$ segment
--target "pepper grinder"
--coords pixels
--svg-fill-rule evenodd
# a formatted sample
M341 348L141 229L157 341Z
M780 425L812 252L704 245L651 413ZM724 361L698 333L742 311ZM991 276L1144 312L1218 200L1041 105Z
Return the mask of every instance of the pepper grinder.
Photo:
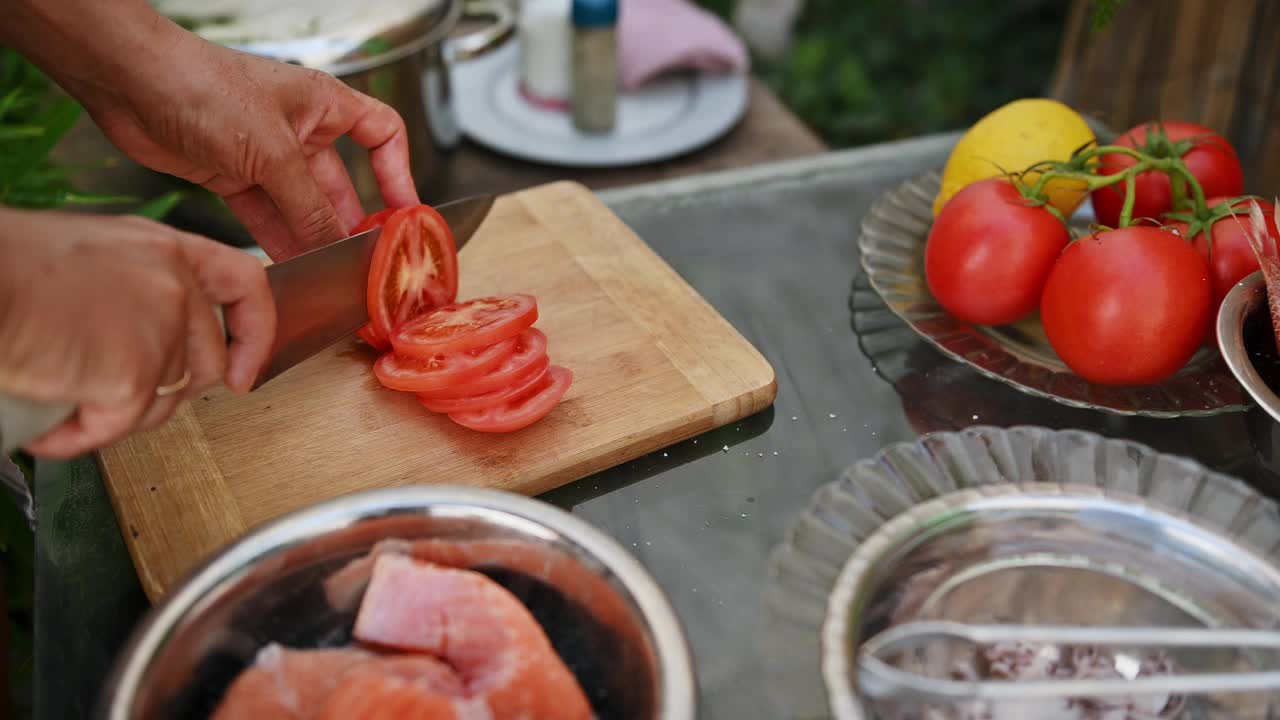
M574 0L572 8L573 40L573 72L572 111L575 128L586 133L605 133L614 130L617 120L618 82L616 28L618 13L618 0Z

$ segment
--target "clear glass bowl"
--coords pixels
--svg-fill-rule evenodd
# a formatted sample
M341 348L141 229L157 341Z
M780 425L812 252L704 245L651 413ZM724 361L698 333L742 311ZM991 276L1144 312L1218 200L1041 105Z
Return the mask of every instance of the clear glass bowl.
M1055 431L1037 427L994 428L978 426L959 432L928 435L915 442L896 444L848 468L839 479L817 490L807 511L796 519L770 558L770 581L766 590L771 652L769 659L776 692L791 718L833 717L830 696L823 681L821 635L838 576L862 543L882 526L915 507L959 490L1009 484L1038 483L1087 488L1134 497L1166 511L1179 514L1274 563L1280 555L1280 512L1275 503L1240 482L1184 458L1159 453L1143 445L1075 430Z

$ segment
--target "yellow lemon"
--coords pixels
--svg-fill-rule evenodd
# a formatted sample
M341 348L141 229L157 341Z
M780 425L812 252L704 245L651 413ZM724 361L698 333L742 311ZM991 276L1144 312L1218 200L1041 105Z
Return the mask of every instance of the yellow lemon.
M1093 132L1082 117L1065 104L1051 99L1030 98L1013 101L986 115L965 133L954 148L946 163L941 182L941 188L932 208L935 217L953 195L971 183L1010 172L1019 172L1042 160L1068 161L1074 151L1095 139ZM1079 182L1052 180L1045 186L1050 204L1069 217L1085 199L1085 187ZM1023 178L1034 183L1039 174L1029 173Z

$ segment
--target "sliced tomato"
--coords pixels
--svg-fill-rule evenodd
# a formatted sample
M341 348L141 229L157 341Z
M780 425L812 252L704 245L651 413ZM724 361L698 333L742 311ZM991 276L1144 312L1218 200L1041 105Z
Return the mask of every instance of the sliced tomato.
M536 384L521 395L502 404L475 411L450 414L450 419L460 425L476 431L497 433L510 432L528 427L549 414L565 395L572 383L573 375L571 371L559 366L551 366Z
M360 234L376 227L383 226L389 217L396 212L396 208L389 208L373 213L365 218L350 231L352 235Z
M518 334L535 323L538 316L536 299L527 293L479 298L438 308L414 318L400 326L389 337L396 352L410 356L428 357L436 354L458 352L486 346Z
M384 352L390 349L390 342L385 336L377 332L370 323L357 330L357 335L367 344L376 349ZM363 219L356 227L351 230L352 235L360 234L376 227L382 226L389 217L395 212L395 208L388 208L372 214Z
M380 382L390 389L411 392L438 391L484 376L494 368L501 365L510 357L517 347L517 338L512 338L485 348L457 353L438 355L427 359L407 358L391 353L386 353L375 363L374 372Z
M420 399L430 400L455 399L471 397L506 388L536 369L544 369L549 363L547 352L547 338L541 331L535 328L529 328L512 340L515 344L514 351L498 365L479 377L452 384L442 389L427 391L420 394Z
M476 411L498 405L521 395L540 381L547 371L546 364L536 363L509 385L497 390L467 397L432 399L427 396L419 395L420 402L430 411L445 414Z
M457 256L454 238L445 220L432 207L421 205L394 210L386 220L372 257L367 298L370 323L376 333L389 338L397 326L434 308L450 304L456 299L458 283ZM455 350L438 348L419 355L426 357ZM473 349L481 345L473 345L459 350Z
M384 337L378 334L371 324L367 324L357 330L357 334L365 343L382 352L386 352L390 350L391 346L388 340Z

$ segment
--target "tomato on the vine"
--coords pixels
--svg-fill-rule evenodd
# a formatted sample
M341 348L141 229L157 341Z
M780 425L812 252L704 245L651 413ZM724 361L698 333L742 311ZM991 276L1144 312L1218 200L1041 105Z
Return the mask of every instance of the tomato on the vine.
M1211 301L1212 287L1206 263L1191 245L1172 231L1150 227L1134 226L1100 233L1073 242L1061 255L1048 277L1041 305L1041 320L1052 347L1071 370L1090 382L1109 385L1142 385L1162 382L1183 367L1200 345L1212 319Z
M1181 157L1189 172L1200 184L1206 197L1240 195L1243 189L1243 171L1235 150L1230 143L1210 128L1189 122L1165 121L1161 123L1149 123L1132 128L1114 141L1114 145L1138 149L1157 158L1177 157L1181 149L1186 151ZM1153 170L1140 173L1135 177L1135 192L1132 218L1158 218L1172 209L1171 178L1163 172ZM1125 197L1125 187L1123 182L1095 190L1092 194L1094 211L1099 223L1109 227L1118 226ZM1136 158L1120 154L1107 154L1099 157L1098 175L1111 175L1121 172L1137 163Z
M1002 325L1019 320L1036 310L1046 280L1055 260L1070 240L1068 229L1045 208L1032 205L1009 180L994 178L973 183L959 192L943 207L929 233L925 253L925 274L930 291L946 310L961 320L975 324Z
M1224 198L1211 198L1207 203L1211 209L1229 203L1234 215L1225 215L1215 220L1205 229L1188 238L1208 264L1213 288L1213 305L1215 310L1235 284L1259 269L1259 262L1249 240L1250 217L1249 213L1254 201L1260 206L1270 237L1280 244L1280 230L1277 225L1274 206L1269 202ZM1190 228L1188 222L1174 220L1168 224L1187 238Z

